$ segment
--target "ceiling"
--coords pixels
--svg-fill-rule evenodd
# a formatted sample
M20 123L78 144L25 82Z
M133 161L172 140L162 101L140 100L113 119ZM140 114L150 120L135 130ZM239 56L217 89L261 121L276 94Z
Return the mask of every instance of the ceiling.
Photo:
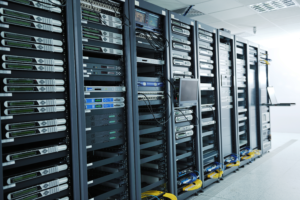
M275 11L267 12L259 14L250 8L249 5L264 2L266 0L145 0L147 1L169 10L174 10L192 5L194 5L194 9L198 10L205 14L205 15L194 17L191 18L216 28L224 28L230 30L232 34L235 34L255 42L262 41L267 39L291 35L300 35L300 6L296 6ZM253 27L256 26L256 34L253 33ZM295 1L300 5L300 0ZM300 36L296 37L300 38Z

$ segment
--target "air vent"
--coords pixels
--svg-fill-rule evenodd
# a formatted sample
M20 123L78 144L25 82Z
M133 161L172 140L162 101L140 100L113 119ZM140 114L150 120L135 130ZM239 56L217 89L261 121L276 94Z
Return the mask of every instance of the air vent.
M269 1L262 3L251 5L250 4L250 8L251 8L257 12L260 13L268 12L291 7L295 6L299 6L298 5L295 1L296 0L279 0L275 1Z
M187 17L191 17L189 18L203 15L205 15L205 13L203 13L195 9L191 8L187 15L185 16ZM174 10L172 11L181 15L184 13L185 13L185 11L190 7L187 7L183 8Z

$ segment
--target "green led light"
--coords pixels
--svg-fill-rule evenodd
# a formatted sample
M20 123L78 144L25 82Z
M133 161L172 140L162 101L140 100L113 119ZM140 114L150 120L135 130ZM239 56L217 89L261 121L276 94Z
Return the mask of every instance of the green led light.
M26 26L31 26L31 23L30 22L26 22L12 19L6 18L6 21L12 23L21 25Z
M100 39L100 37L86 34L84 34L82 35L88 38L99 39Z
M97 105L94 107L98 108L102 108L102 105Z
M111 137L108 139L116 139L116 137Z
M32 69L32 66L21 65L17 65L9 64L7 66L8 69Z
M19 79L8 79L8 84L31 84L35 82L33 80Z
M109 121L109 123L115 123L115 121Z
M87 46L84 46L85 49L94 50L99 51L101 49L99 48Z
M17 46L20 47L25 47L30 48L33 46L30 44L21 44L23 43L9 42L8 40L7 45Z
M9 106L21 106L34 105L34 101L23 101L21 102L11 102L10 101Z
M26 113L30 113L34 112L34 109L20 109L18 110L9 110L9 113L12 114L19 114Z
M109 118L115 117L115 115L109 115Z
M10 125L10 128L13 129L26 128L31 127L35 127L35 123L21 123L23 124Z
M25 88L21 87L12 87L14 88L9 87L9 89L8 87L9 91L34 91L34 87L23 87Z
M24 200L32 200L39 197L38 196L37 194L35 195L34 195L21 199Z
M33 188L25 189L25 190L18 192L12 193L12 197L15 198L20 197L18 196L23 196L23 195L32 193L36 191L37 191L39 190L35 187Z
M84 31L89 32L95 33L99 33L101 32L93 29L83 28Z
M31 37L24 36L18 35L8 33L4 35L8 38L14 39L18 39L22 40L31 41Z
M102 99L95 99L95 102L102 102Z
M29 152L23 153L16 155L11 156L11 157L14 161L14 159L19 159L29 157L37 154L35 151L33 152Z
M112 131L108 134L115 134L116 132L117 131Z
M29 19L32 17L30 15L19 13L11 11L5 10L4 9L4 13L10 15L23 18Z
M11 134L12 137L24 136L33 134L37 133L33 130L29 131L24 131L12 133Z
M84 13L96 16L99 15L97 13L86 10L83 10L83 14Z
M12 182L14 183L22 181L33 178L37 176L37 173L31 173L33 174L29 174L21 176L14 178L12 178Z
M83 16L84 19L92 21L99 22L99 19L94 18L85 16Z
M31 62L34 61L30 58L27 58L17 57L7 56L7 58L6 56L7 60L14 61L27 62Z

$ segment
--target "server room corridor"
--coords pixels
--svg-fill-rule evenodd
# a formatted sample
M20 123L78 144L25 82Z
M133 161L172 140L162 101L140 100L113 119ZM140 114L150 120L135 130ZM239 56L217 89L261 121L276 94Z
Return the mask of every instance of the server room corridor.
M300 200L300 175L299 170L300 162L300 158L297 153L300 151L300 134L294 133L272 133L272 150L267 154L241 169L236 173L232 173L225 177L223 181L214 184L206 189L200 196L189 199L198 200Z

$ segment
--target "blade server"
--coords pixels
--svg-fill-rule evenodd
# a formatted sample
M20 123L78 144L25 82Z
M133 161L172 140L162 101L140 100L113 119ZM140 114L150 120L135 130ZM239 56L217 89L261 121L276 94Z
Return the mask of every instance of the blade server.
M3 193L1 190L1 199L58 199L62 200L73 199L78 193L78 169L73 163L77 162L77 154L73 144L77 144L76 117L72 116L77 111L71 109L75 104L73 100L75 96L75 88L70 88L70 84L74 82L74 61L68 57L73 54L71 46L73 42L69 26L72 22L70 15L72 2L68 1L65 8L61 1L22 1L10 0L1 4L0 13L0 18L2 25L0 29L1 34L1 65L4 73L0 75L1 83L1 120L1 129L2 153L1 174L3 174Z

